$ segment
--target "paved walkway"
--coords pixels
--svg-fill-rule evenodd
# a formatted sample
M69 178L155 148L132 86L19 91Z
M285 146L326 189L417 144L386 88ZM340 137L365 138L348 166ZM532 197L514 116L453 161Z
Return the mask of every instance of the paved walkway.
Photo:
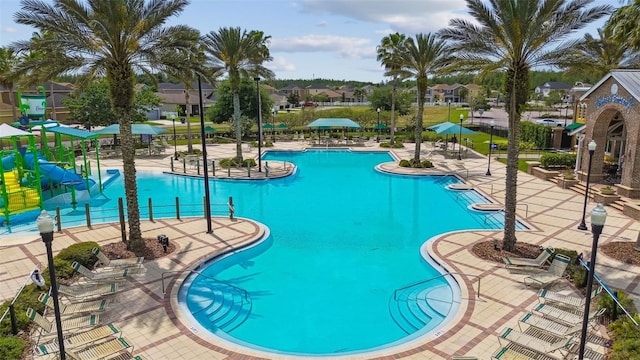
M108 310L106 321L112 321L122 328L125 336L135 345L134 353L142 355L147 359L239 359L260 358L279 359L292 357L259 352L222 341L194 331L189 323L176 312L176 276L184 276L184 270L191 268L206 254L218 254L259 239L265 230L249 219L214 218L214 235L206 234L204 220L197 218L179 220L169 219L142 223L143 233L152 237L162 232L178 245L178 250L166 258L145 262L146 271L143 276L129 280L129 290L120 294L117 305ZM472 276L457 275L456 279L461 284L463 301L456 318L436 334L423 337L398 347L367 354L345 357L351 359L397 359L449 359L453 356L472 355L487 360L499 346L497 335L505 326L516 327L518 317L537 303L536 290L524 287L522 275L512 275L498 264L487 262L475 257L470 250L475 243L501 237L501 231L465 231L437 236L428 244L430 253L450 271L481 276L481 298L477 299L477 279ZM518 201L518 215L532 230L518 233L518 241L589 253L592 239L590 232L576 230L581 218L583 199L582 195L519 172ZM1 300L11 298L37 264L46 262L45 249L37 234L13 239L2 239L0 245ZM504 166L497 162L490 163L492 176L486 176L487 157L474 156L462 161L463 169L456 160L446 160L435 155L436 170L399 169L393 163L381 164L380 169L387 171L402 171L417 174L436 171L440 173L456 173L496 203L504 203ZM600 252L598 258L598 272L611 286L625 290L640 303L640 268L615 261ZM119 224L103 224L89 229L81 227L63 230L63 234L56 234L54 252L77 242L94 240L103 245L120 240ZM601 240L601 245L613 241L635 241L640 225L612 208L606 208L609 214ZM166 171L170 156L136 160L139 171ZM233 157L234 146L221 145L208 147L211 158ZM306 144L291 142L276 143L277 149L302 149ZM413 147L393 151L398 159L412 158ZM162 293L162 273L169 271L169 278L167 294ZM103 168L121 166L120 160L104 160ZM560 282L554 289L573 292L567 282ZM379 150L369 144L360 150ZM588 209L594 207L595 203L588 203ZM248 155L257 156L255 149ZM425 157L430 149L424 148Z

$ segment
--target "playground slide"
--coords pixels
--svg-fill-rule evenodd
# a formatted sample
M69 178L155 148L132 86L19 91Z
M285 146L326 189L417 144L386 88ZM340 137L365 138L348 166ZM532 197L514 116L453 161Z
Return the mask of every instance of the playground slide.
M41 174L43 178L49 178L54 184L71 185L75 185L76 190L88 190L86 185L86 181L78 174L72 171L66 170L60 167L53 163L41 162L39 164ZM95 183L95 181L89 178L89 187L91 188Z

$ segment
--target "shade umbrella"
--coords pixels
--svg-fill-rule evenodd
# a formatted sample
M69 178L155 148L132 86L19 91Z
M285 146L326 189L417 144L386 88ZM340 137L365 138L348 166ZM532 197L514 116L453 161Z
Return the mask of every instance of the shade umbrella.
M167 132L167 130L163 128L146 124L132 124L132 135L155 135L162 134ZM114 124L99 130L95 131L95 133L102 134L116 134L114 135L120 134L120 124Z
M0 124L0 138L8 138L16 136L33 136L33 134L16 128L7 124Z
M449 133L450 134L465 134L470 135L477 134L476 132L451 122L447 122L440 124L432 126L436 128L432 130L434 130L437 134L445 134L447 137L445 144L447 143ZM463 139L458 139L460 145Z
M267 123L268 124L263 124L262 127L264 129L272 129L275 127L271 124Z
M319 128L324 127L341 127L358 128L362 127L359 124L352 120L347 118L320 118L308 124L307 127L315 127Z
M376 124L374 127L374 129L386 129L389 127L385 124L381 124L383 123L380 124Z
M277 128L282 129L287 129L288 127L287 125L283 123L279 123L277 126Z
M216 130L215 128L210 126L206 126L204 129L205 132L215 132Z

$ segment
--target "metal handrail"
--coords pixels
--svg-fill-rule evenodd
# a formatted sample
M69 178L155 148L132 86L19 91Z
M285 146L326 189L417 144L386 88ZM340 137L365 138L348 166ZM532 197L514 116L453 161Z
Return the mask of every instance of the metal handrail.
M529 208L527 203L517 203L516 206L520 205L524 205L525 207L525 218L528 218L528 212Z
M190 273L195 273L197 274L216 281L220 283L224 284L237 290L243 293L244 297L247 302L249 301L248 294L247 290L244 289L221 280L215 278L204 274L196 270L186 270ZM163 294L167 293L166 292L164 280L165 280L165 274L170 273L178 273L183 272L178 270L179 271L168 271L162 272L162 280L161 278L162 288Z
M478 278L478 283L477 298L479 299L481 298L480 293L480 287L481 277L478 275L461 273L457 272L448 272L432 278L431 278L424 280L419 281L403 287L399 288L394 291L394 300L398 301L397 294L398 292L412 287L421 284L429 282L433 280L441 278L450 275L455 275L472 276Z
M503 209L499 209L501 210L498 210L494 213L490 215L485 217L484 220L485 225L489 219L493 218L499 214L501 213L505 213L505 210Z

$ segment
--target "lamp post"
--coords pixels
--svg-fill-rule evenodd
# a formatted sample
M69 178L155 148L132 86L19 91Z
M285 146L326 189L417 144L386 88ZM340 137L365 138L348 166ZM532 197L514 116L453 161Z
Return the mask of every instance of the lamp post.
M51 292L54 308L54 312L57 334L58 343L60 352L60 360L66 360L66 355L64 347L64 341L61 320L60 309L58 299L58 294L52 250L54 222L52 217L43 209L41 213L36 220L36 224L39 230L42 240L46 247L50 280L51 288Z
M381 131L380 126L380 113L381 109L378 107L376 111L377 111L377 127L379 134L377 140L378 143L380 140Z
M177 146L176 141L176 132L175 121L175 117L172 118L173 126L173 133L174 151L174 160L178 160Z
M451 100L446 101L448 102L448 116L447 121L451 121L451 110L450 112L451 108Z
M569 105L567 104L565 107L565 115L564 126L566 129L567 124L568 112Z
M253 77L256 82L256 94L258 101L258 172L262 172L261 161L262 129L262 125L261 102L261 98L260 94L259 85L260 77Z
M487 171L485 175L487 176L491 176L490 167L491 158L492 148L492 143L493 129L496 121L492 120L490 122L490 136L489 147L488 166Z
M587 227L585 223L586 209L588 198L589 187L590 181L590 177L592 162L593 155L595 151L596 147L596 142L593 140L591 140L588 145L589 158L587 176L585 194L583 209L582 218L581 222L578 227L579 230L587 230Z
M275 117L277 113L277 110L275 106L273 109L272 115L273 113L272 122L272 127L271 131L272 137L272 142L276 143L275 142Z
M461 135L462 131L462 123L464 119L464 115L462 114L459 115L460 123L459 135L458 144L459 149L458 154L458 160L462 160L461 157L461 145L462 139Z
M607 213L602 204L598 204L591 212L591 223L593 238L591 256L587 281L586 296L581 335L581 339L579 351L579 360L583 360L585 348L591 300L591 295L595 271L598 241L599 237L602 233L605 222L606 221Z

